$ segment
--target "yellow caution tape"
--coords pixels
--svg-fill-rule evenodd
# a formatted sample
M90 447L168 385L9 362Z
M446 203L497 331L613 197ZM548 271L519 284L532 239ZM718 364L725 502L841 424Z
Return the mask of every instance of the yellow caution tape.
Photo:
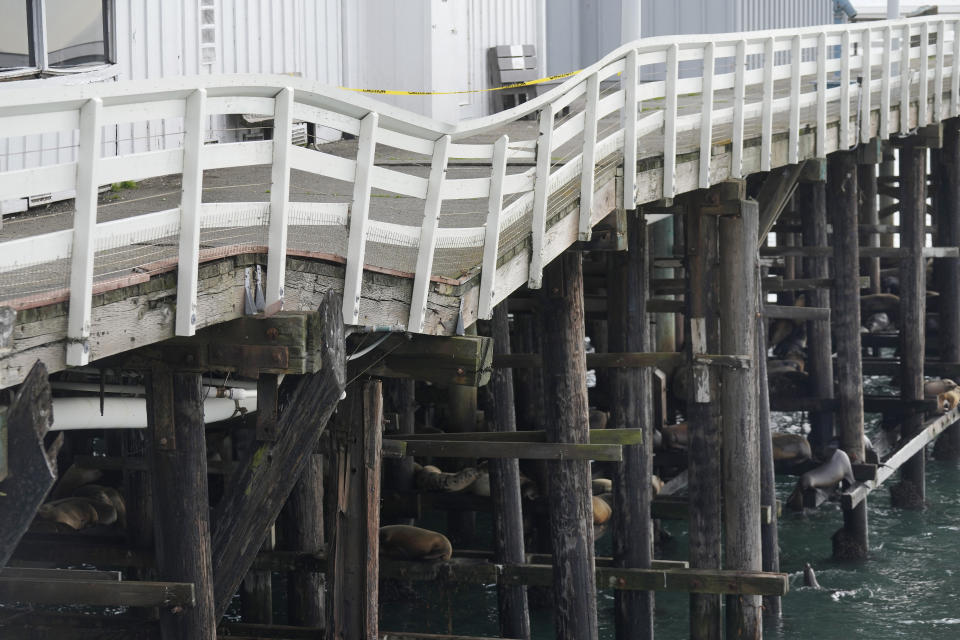
M498 91L502 90L534 85L572 76L580 72L580 70L570 72L546 77L524 82L519 82L501 86L474 90L442 91L411 91L380 89L362 89L347 87L339 87L342 89L358 92L386 95L412 95L416 96L433 95L447 95Z

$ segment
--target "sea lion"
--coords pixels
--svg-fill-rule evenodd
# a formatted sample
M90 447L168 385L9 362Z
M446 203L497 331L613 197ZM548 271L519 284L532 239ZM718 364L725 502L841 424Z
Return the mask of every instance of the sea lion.
M381 527L379 532L380 554L388 558L400 560L441 561L449 560L452 555L452 546L449 540L442 534L429 530L407 525L389 525Z
M592 497L593 525L601 525L607 522L612 515L612 494L598 495Z
M809 563L805 563L803 571L804 581L804 586L820 590L824 589L818 582L814 571L812 567Z
M594 478L592 481L592 494L596 496L606 493L611 493L613 490L612 480L607 478Z
M960 389L952 389L942 394L938 395L938 405L943 408L943 410L948 411L957 407L960 402Z
M663 487L664 483L660 477L655 474L651 474L651 484L652 498L659 494Z
M455 492L464 490L477 480L481 473L476 467L467 467L456 473L445 473L437 467L430 465L416 468L420 465L415 465L415 480L418 488L424 490Z
M811 447L805 436L799 434L781 433L774 433L772 436L773 452L773 458L775 462L798 462L808 460L812 457Z
M885 332L895 330L895 326L886 312L879 312L868 315L862 323L862 332L871 333Z
M804 503L803 496L805 492L816 490L832 490L839 484L844 482L847 487L855 483L851 464L849 458L845 452L838 448L827 462L803 474L798 481L794 490L788 499L786 504L792 509L799 511L803 509Z
M87 527L92 526L100 522L100 511L91 499L79 497L70 497L49 502L40 506L36 516L38 520L60 523L74 530L81 530ZM105 517L109 519L112 508L107 505L102 505L102 510ZM116 520L116 511L113 510L112 520Z
M476 480L466 488L469 492L479 496L488 497L491 495L490 480L490 475L488 470L481 470Z
M864 295L860 297L861 318L866 318L873 314L883 312L888 314L889 319L895 323L899 321L900 299L898 295L886 293Z
M116 520L122 528L126 528L126 511L124 498L118 490L112 487L91 484L80 487L74 492L75 496L84 497L112 506L116 514Z
M675 425L665 425L662 429L664 446L667 448L685 448L689 445L688 427L687 423L683 422Z
M98 469L89 469L71 465L61 476L51 492L50 497L53 499L59 499L68 497L74 494L77 488L97 481L103 476L102 471Z

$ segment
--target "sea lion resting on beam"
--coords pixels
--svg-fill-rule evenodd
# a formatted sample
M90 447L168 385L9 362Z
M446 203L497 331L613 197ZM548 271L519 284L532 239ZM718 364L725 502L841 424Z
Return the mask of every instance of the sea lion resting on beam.
M40 506L36 516L36 520L63 524L72 529L79 530L98 524L108 525L117 521L117 511L112 505L85 497L70 497L49 502Z
M456 492L464 490L474 483L480 477L480 471L474 467L467 467L456 473L446 473L432 465L421 466L415 463L414 467L416 484L419 489L437 491Z
M407 525L388 525L380 528L379 536L380 552L385 557L398 560L441 561L449 560L452 555L452 546L449 540L442 534L429 530Z
M803 493L814 489L823 490L832 490L843 481L848 487L854 483L853 469L848 456L844 451L838 449L827 462L801 476L794 491L786 503L796 510L803 510Z

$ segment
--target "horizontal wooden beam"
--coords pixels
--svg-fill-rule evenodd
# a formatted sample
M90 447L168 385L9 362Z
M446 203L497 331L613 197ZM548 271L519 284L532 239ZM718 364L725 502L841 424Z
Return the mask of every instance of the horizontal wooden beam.
M55 569L24 567L6 567L0 570L0 578L49 580L94 581L100 580L117 582L121 580L121 571L115 571L66 569Z
M35 604L150 607L191 607L195 605L194 587L192 583L143 582L136 581L118 582L102 580L51 580L31 578L0 578L0 601L13 601Z
M874 490L880 486L891 476L908 460L920 451L948 427L960 420L960 408L955 408L934 419L927 422L923 430L905 444L879 466L874 480L859 483L841 495L841 503L844 509L848 510L855 507Z
M598 588L610 589L725 594L772 595L785 595L790 588L787 574L722 570L688 569L629 569L610 567L596 567L596 579ZM381 576L403 580L479 584L494 584L548 586L552 584L553 567L549 565L497 565L486 563L471 564L453 563L424 563L393 561L382 561Z
M684 354L676 352L635 352L631 353L586 353L586 364L588 368L638 368L649 367L658 368L669 372L684 363ZM493 357L492 364L493 368L542 368L542 360L540 354L530 353L499 354ZM694 361L699 364L722 366L743 369L750 367L751 357L743 355L708 354L694 354Z
M508 458L554 460L589 460L618 462L622 460L621 445L554 443L462 441L445 441L441 440L425 441L408 440L406 444L406 455L411 456L423 456L477 458Z
M398 334L386 338L384 342L362 357L350 362L348 366L348 379L352 379L361 373L385 377L411 378L443 385L454 384L470 386L483 386L489 381L492 352L492 338L476 336L435 336L419 334ZM368 339L371 343L376 338L372 336Z
M769 278L765 278L761 283L763 290L768 292L791 291L800 291L820 289L829 289L833 287L835 281L831 278L784 279L779 277L773 277ZM860 288L864 288L870 285L869 277L860 277Z
M410 434L388 433L384 435L384 440L414 442L465 442L516 443L543 443L547 442L545 430L519 430L511 432L456 432L433 434ZM643 429L590 429L590 444L607 444L620 445L641 444L643 437Z
M830 311L829 307L805 307L785 305L764 305L763 310L764 317L771 319L789 319L807 321L824 320L829 321L830 317Z
M895 376L900 374L900 364L898 358L863 358L863 375L876 375ZM944 362L927 359L924 363L924 371L925 375L951 378L960 377L960 362Z
M224 640L228 638L274 639L281 640L314 640L324 637L324 628L306 627L285 625L242 623L224 620L217 627L217 640Z

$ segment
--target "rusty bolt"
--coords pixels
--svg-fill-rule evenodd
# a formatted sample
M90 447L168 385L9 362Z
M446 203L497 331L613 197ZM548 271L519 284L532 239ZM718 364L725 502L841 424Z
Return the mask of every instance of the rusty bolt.
M279 330L275 327L269 327L266 332L266 337L272 340L276 339L279 335Z

